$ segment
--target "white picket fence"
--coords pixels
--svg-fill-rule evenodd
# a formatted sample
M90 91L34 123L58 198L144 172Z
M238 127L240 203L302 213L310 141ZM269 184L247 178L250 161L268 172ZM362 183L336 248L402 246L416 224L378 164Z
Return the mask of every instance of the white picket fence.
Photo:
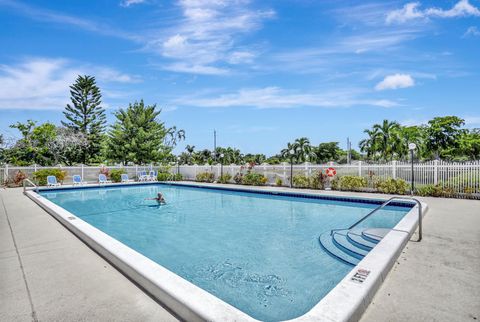
M416 187L431 184L449 188L460 197L467 194L471 197L477 195L480 200L480 161L460 162L434 161L415 163L413 172ZM370 178L374 177L383 179L390 178L401 178L410 183L412 173L411 164L407 162L392 161L388 163L376 163L358 162L354 164L312 164L308 163L293 165L293 175L304 175L308 176L331 167L335 168L338 175L354 175ZM197 174L204 172L214 173L217 179L222 173L229 173L233 177L242 170L246 170L245 166L231 164L233 165L171 165L168 170L172 173L180 172L185 180L195 180ZM284 163L277 165L262 164L254 166L252 171L265 175L269 179L267 184L274 185L277 179L281 179L284 185L290 185L290 164ZM60 167L68 173L64 183L69 183L74 174L79 174L86 182L97 182L100 166L80 166ZM60 168L58 167L41 167L33 166L27 167L5 166L0 169L0 182L4 182L8 179L12 179L17 171L21 170L31 179L35 171L42 168ZM108 166L109 169L124 168L131 178L135 178L139 171L158 170L163 167L149 165L151 166Z

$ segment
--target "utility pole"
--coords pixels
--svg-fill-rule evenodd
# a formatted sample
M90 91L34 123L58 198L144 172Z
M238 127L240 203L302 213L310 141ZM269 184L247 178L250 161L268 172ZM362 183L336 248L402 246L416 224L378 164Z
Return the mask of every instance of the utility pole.
M350 164L351 162L351 143L348 136L347 139L347 164Z
M214 128L214 148L213 155L215 162L217 158L216 157L216 131Z

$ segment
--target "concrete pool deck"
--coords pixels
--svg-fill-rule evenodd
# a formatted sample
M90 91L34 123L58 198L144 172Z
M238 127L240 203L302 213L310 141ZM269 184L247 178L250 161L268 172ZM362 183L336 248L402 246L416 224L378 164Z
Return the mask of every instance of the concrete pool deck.
M47 321L62 320L77 321L81 320L96 321L170 321L176 319L172 315L66 229L51 216L22 194L21 189L0 190L0 294L0 321ZM409 242L363 316L362 321L467 321L480 317L480 280L478 268L480 264L480 201L428 198L420 198L429 204L430 209L424 221L424 238L421 243ZM366 196L386 198L386 195L331 192L320 192L321 194Z

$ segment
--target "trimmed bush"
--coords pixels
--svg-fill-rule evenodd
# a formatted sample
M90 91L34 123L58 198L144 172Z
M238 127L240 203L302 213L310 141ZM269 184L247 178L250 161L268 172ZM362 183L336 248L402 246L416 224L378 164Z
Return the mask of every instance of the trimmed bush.
M332 182L332 189L337 190L354 191L358 191L363 189L367 187L368 186L368 182L366 178L358 176L350 176L346 176L336 177Z
M173 175L169 173L165 172L159 172L157 175L157 180L160 181L168 181L172 180Z
M283 186L283 182L281 178L277 178L275 182L276 186Z
M58 181L62 182L65 178L66 176L66 172L61 170L61 169L54 168L52 169L42 169L37 171L33 173L33 178L38 185L46 185L47 183L47 177L50 176L54 176L56 177Z
M455 194L454 193L453 189L449 187L443 187L439 185L433 185L429 184L431 185L425 185L420 187L416 190L416 194L420 196L442 197L451 197Z
M294 187L299 188L309 188L310 186L310 182L309 177L302 175L295 175L292 182Z
M208 172L205 172L197 174L196 179L196 181L203 182L211 183L214 182L215 176L213 173Z
M242 180L242 184L247 185L257 185L259 186L264 185L266 184L268 180L263 174L253 172L249 172L244 175L243 176Z
M381 181L377 182L376 184L376 188L381 192L391 194L397 194L404 195L408 191L409 187L408 183L404 180L399 178L399 179L388 178L388 179Z
M218 182L224 184L229 183L232 178L233 177L229 174L225 174L221 175L218 179Z
M293 177L293 186L297 188L303 188L320 189L324 189L325 183L326 179L327 181L327 176L321 172L319 172L315 175L311 176L297 175Z
M121 175L126 173L127 172L123 169L113 169L111 170L110 171L110 179L114 182L121 182Z
M179 173L178 173L174 175L173 176L173 180L176 181L182 181L183 179L183 175Z
M438 197L442 196L443 192L443 190L441 186L435 185L430 184L428 185L423 186L419 187L416 191L416 194L420 196L429 196Z

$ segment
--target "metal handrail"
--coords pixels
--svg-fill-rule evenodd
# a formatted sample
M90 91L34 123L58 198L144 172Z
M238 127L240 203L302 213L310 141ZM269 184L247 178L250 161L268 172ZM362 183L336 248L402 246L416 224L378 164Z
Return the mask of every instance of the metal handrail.
M422 240L422 219L423 215L422 210L422 206L421 202L417 199L412 197L392 197L370 212L355 223L347 229L351 229L355 227L373 214L379 210L383 209L385 207L391 202L394 200L411 200L415 201L418 207L418 211L419 219L418 218L419 235L418 242ZM334 231L333 229L332 232Z
M35 189L35 190L38 194L38 191L39 193L38 186L29 179L28 178L24 179L22 183L23 185L23 189L25 194L26 192L26 182L31 183L29 184L36 188Z

